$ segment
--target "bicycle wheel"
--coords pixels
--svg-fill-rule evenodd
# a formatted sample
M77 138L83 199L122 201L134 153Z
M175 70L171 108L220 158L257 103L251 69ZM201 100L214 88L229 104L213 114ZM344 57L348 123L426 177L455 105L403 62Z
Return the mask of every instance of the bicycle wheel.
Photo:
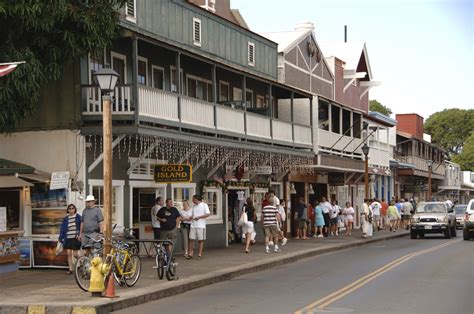
M76 282L78 285L82 290L87 292L89 288L90 284L90 274L91 260L90 258L86 256L81 256L76 262L74 268L74 275Z
M176 271L176 267L174 262L171 262L168 268L167 267L166 276L168 281L171 281L175 279Z
M115 280L119 286L123 286L124 284L124 276L120 275L118 270L116 269L115 265L113 265L111 271ZM107 285L107 282L106 283Z
M164 273L165 262L163 257L161 254L157 254L156 257L156 262L158 277L160 280L163 279Z
M141 261L138 255L131 255L124 268L124 274L123 279L125 283L128 287L133 287L131 286L135 285L139 278L141 273Z

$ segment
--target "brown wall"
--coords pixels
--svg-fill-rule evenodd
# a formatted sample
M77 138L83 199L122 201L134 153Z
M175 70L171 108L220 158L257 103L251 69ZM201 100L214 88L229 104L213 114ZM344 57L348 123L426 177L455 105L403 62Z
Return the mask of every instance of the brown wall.
M230 0L217 0L215 6L215 10L216 8L215 14L220 16L232 22L233 23L238 24L237 20L235 18L230 9ZM188 0L189 2L199 6L204 5L205 5L205 0Z
M351 81L344 78L343 73L343 62L337 59L336 58L335 73L335 79L336 83L335 88L335 101L341 103L351 108L358 109L368 113L368 93L360 100L360 96L366 87L360 87L358 78L355 82L356 86L351 85L345 92L343 92L345 85Z
M423 125L423 118L417 114L396 114L397 126L397 130L402 132L407 133L420 139L423 139L424 128Z

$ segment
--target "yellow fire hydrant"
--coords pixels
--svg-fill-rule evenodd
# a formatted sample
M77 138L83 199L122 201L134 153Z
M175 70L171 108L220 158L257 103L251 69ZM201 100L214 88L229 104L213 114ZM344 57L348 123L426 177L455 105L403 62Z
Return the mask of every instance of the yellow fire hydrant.
M90 275L90 283L89 292L91 292L93 296L100 296L105 289L104 280L105 275L109 272L110 266L103 263L102 258L97 256L93 258L91 262Z

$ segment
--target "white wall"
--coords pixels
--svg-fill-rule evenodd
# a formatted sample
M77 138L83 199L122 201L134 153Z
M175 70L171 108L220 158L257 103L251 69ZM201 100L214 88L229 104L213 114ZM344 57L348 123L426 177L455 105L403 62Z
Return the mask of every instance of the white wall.
M294 123L306 125L310 125L310 103L309 99L305 98L306 99L294 99L293 103L294 113L293 112ZM287 122L291 122L291 112L290 99L278 99L278 113L279 119Z

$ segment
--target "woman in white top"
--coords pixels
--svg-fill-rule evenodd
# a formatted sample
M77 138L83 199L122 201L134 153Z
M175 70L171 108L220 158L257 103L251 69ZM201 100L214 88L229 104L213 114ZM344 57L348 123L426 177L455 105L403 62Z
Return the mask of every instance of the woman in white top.
M189 234L191 224L192 216L192 209L190 208L188 200L184 200L183 202L183 206L182 210L179 211L181 216L181 221L180 230L182 238L182 243L185 251L185 255L183 256L187 257L188 256L188 252Z
M352 228L353 230L354 214L355 212L353 207L352 207L350 202L346 202L346 206L343 212L343 214L345 218L346 230L346 234L347 236L351 236Z

